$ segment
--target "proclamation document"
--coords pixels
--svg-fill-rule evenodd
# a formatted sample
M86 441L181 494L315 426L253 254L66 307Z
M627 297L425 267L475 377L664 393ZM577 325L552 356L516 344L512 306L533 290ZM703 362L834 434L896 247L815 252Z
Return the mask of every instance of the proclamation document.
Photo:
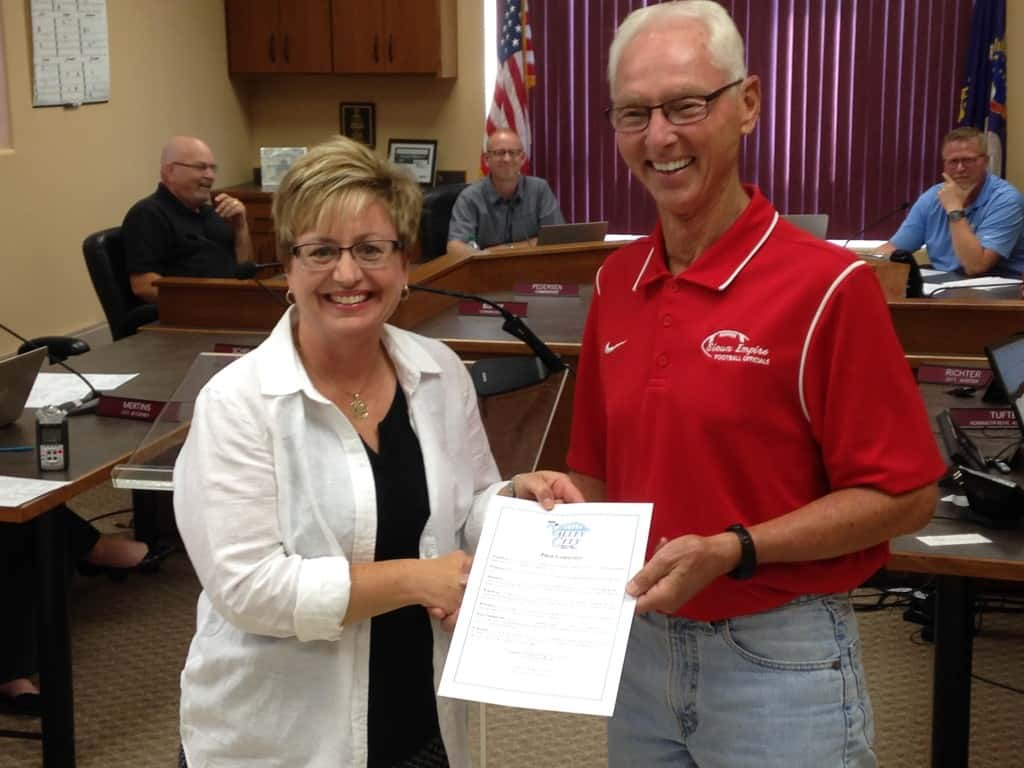
M636 600L624 592L629 578L643 566L652 510L652 504L564 504L547 511L534 502L495 495L488 512L442 676L438 695L509 706L607 716L613 711Z

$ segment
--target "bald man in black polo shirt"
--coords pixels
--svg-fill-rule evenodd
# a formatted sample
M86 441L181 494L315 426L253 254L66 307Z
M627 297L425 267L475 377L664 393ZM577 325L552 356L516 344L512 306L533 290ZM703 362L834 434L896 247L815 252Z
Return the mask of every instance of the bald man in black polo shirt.
M126 262L133 292L144 301L154 302L157 297L156 279L163 276L218 277L234 277L237 273L237 263L252 260L252 247L247 225L245 206L238 200L222 193L211 199L211 191L216 178L217 166L211 148L195 137L178 136L170 139L161 152L160 181L156 192L133 205L126 215L122 225L122 235L126 252Z

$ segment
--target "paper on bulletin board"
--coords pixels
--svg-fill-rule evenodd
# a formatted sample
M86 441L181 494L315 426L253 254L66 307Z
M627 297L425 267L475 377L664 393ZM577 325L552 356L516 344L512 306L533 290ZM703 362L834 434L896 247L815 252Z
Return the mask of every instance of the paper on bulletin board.
M110 92L109 44L107 23L106 0L31 0L33 55L33 106L77 105L109 101Z

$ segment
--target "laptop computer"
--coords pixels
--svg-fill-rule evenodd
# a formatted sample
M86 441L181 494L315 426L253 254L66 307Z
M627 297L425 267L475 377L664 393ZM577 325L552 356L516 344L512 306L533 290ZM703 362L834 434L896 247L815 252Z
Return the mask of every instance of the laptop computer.
M48 350L45 346L25 353L0 361L0 427L6 426L20 417Z
M539 230L537 238L537 245L557 245L586 242L603 241L609 224L605 221L562 224L542 225Z
M782 217L792 224L800 228L821 239L826 239L826 235L829 219L829 214L784 214Z

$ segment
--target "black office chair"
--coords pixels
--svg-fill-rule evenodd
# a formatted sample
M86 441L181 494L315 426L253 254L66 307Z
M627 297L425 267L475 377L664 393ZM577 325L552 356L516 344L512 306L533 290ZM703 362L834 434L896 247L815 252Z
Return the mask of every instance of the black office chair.
M157 305L141 301L132 291L128 273L120 227L113 227L89 235L83 242L83 250L87 267L97 295L107 319L113 341L135 334L139 326L156 320L158 316Z
M421 249L420 261L425 262L445 254L447 249L448 231L452 208L458 196L467 185L466 183L455 183L437 187L428 191L424 196L423 210L419 230Z

